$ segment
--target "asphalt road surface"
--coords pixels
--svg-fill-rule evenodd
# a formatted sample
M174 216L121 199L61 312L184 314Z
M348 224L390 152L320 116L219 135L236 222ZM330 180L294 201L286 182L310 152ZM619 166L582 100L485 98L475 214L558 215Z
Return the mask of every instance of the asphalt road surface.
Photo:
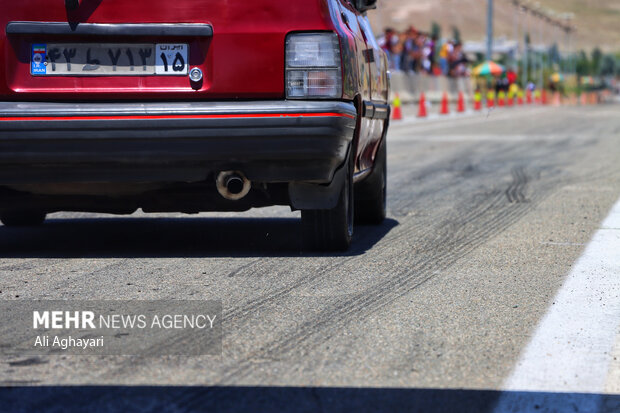
M291 406L304 411L338 410L499 411L560 411L572 405L572 411L620 411L620 265L603 261L620 255L619 226L607 229L613 240L591 245L620 196L620 107L616 105L581 107L514 109L447 119L394 123L388 137L388 218L381 227L357 227L352 249L346 254L319 255L300 252L300 215L285 208L270 208L237 214L99 216L87 214L55 213L42 228L17 230L0 227L0 300L58 299L81 300L220 299L223 304L223 347L222 356L73 356L5 357L0 360L0 384L15 387L0 393L4 406L25 411L74 403L87 409L124 408L185 410L216 408L233 411L278 410ZM564 332L571 336L572 327L544 322L550 317L562 320L581 315L596 329L575 352L556 353L546 342ZM584 281L580 265L602 265L601 279ZM598 282L609 283L592 297L574 297ZM535 361L538 351L555 361L546 366ZM587 354L602 356L600 362L583 365ZM589 366L593 369L590 379L574 377ZM571 279L585 288L566 287ZM607 307L597 313L595 302Z

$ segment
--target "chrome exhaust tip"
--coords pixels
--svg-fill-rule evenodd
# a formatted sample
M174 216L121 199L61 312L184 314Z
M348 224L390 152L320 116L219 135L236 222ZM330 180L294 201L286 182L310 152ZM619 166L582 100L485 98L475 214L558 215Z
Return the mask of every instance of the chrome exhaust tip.
M236 201L245 197L249 192L251 188L251 183L241 171L222 171L217 175L216 182L217 190L222 197L228 200Z

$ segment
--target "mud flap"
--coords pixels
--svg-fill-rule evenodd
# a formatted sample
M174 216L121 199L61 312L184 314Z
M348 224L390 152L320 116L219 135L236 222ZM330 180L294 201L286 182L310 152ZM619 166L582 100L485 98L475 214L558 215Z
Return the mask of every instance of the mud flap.
M347 172L345 168L351 155L349 150L344 163L334 174L334 178L330 184L314 184L295 182L290 183L288 189L291 206L294 210L325 210L332 209L336 207L344 184Z

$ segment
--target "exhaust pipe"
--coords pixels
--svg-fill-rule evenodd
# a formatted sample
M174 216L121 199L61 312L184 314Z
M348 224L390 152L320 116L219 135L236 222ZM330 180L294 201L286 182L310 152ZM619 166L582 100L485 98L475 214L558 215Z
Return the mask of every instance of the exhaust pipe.
M236 201L245 197L249 192L251 188L251 183L241 171L223 171L218 174L216 181L217 190L222 197L228 200Z

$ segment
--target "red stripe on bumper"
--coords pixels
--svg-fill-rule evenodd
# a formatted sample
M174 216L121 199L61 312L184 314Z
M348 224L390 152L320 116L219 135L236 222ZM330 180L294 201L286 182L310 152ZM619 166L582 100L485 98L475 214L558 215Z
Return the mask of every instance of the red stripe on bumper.
M308 117L343 117L355 119L355 116L341 113L314 113L292 114L288 113L284 114L268 114L232 114L210 115L205 114L171 115L129 115L125 116L121 115L107 116L90 116L86 115L78 116L52 116L30 117L0 117L0 121L53 121L76 120L133 120L156 119L216 119L239 118L270 118L291 117L295 118Z

